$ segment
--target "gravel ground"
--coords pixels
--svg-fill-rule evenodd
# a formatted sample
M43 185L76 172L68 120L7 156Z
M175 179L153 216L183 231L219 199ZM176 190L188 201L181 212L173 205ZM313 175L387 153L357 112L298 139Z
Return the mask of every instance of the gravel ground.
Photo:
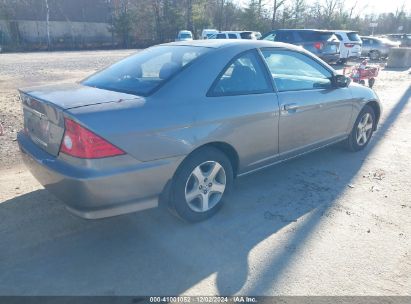
M13 54L0 54L0 122L5 126L5 135L0 138L0 295L113 295L184 294L199 295L226 294L273 295L411 295L411 154L411 76L408 71L383 70L374 87L385 107L379 130L366 150L356 153L349 153L336 146L325 149L240 179L235 183L235 190L222 212L209 221L194 225L183 224L161 208L99 221L83 220L69 214L57 200L39 185L21 163L15 141L16 133L21 127L21 111L15 88L52 82L75 81L108 64L134 51L115 51Z
M22 112L19 97L17 92L17 88L63 82L75 82L80 80L100 69L136 51L136 50L119 50L114 51L63 52L49 53L29 53L7 54L0 54L0 123L3 124L5 136L0 136L0 169L9 168L21 162L17 152L18 148L15 141L17 132L22 128Z

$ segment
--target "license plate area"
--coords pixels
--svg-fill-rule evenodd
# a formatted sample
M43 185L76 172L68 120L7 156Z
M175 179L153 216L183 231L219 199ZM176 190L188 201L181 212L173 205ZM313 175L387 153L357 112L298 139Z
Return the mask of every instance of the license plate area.
M30 137L34 141L38 144L45 148L48 148L50 129L50 123L48 119L44 114L25 108L24 110L25 124L25 128L26 132Z

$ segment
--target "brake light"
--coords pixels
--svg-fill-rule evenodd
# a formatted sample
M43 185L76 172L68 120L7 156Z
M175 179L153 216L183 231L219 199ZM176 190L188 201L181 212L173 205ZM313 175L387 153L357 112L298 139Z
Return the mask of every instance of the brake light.
M322 42L316 42L315 44L314 42L314 47L317 49L322 49L324 45Z
M355 44L351 43L344 43L345 47L350 48L354 47Z
M122 155L126 153L105 140L82 126L71 119L65 118L65 130L60 149L60 152L67 154L74 157L93 159Z

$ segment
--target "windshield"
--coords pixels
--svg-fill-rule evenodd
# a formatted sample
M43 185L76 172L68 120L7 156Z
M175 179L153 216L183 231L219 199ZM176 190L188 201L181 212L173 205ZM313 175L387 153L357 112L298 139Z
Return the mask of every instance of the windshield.
M331 39L335 37L333 32L326 32L306 31L300 31L299 34L301 38L305 41L326 41Z
M109 90L144 96L148 95L163 83L181 70L186 65L207 51L208 48L188 46L159 46L153 47L124 59L84 80L82 84L88 86Z
M348 37L350 41L361 41L361 39L359 35L357 34L359 33L353 32L349 33L347 33L347 37Z
M185 39L192 38L192 35L188 33L182 33L178 36L182 39Z

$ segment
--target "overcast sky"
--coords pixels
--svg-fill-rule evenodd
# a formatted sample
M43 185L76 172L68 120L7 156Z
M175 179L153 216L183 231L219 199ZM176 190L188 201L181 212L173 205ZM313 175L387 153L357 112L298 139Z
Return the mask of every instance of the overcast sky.
M356 11L359 12L363 15L368 14L376 14L394 12L404 4L406 12L411 12L411 0L345 0L345 7L352 7L356 3L357 3L356 7ZM236 1L242 5L246 5L250 0L238 0ZM264 0L267 6L272 5L273 1L269 0ZM307 4L315 3L316 0L306 0ZM325 2L325 0L318 0L320 2ZM290 2L293 0L285 0Z

